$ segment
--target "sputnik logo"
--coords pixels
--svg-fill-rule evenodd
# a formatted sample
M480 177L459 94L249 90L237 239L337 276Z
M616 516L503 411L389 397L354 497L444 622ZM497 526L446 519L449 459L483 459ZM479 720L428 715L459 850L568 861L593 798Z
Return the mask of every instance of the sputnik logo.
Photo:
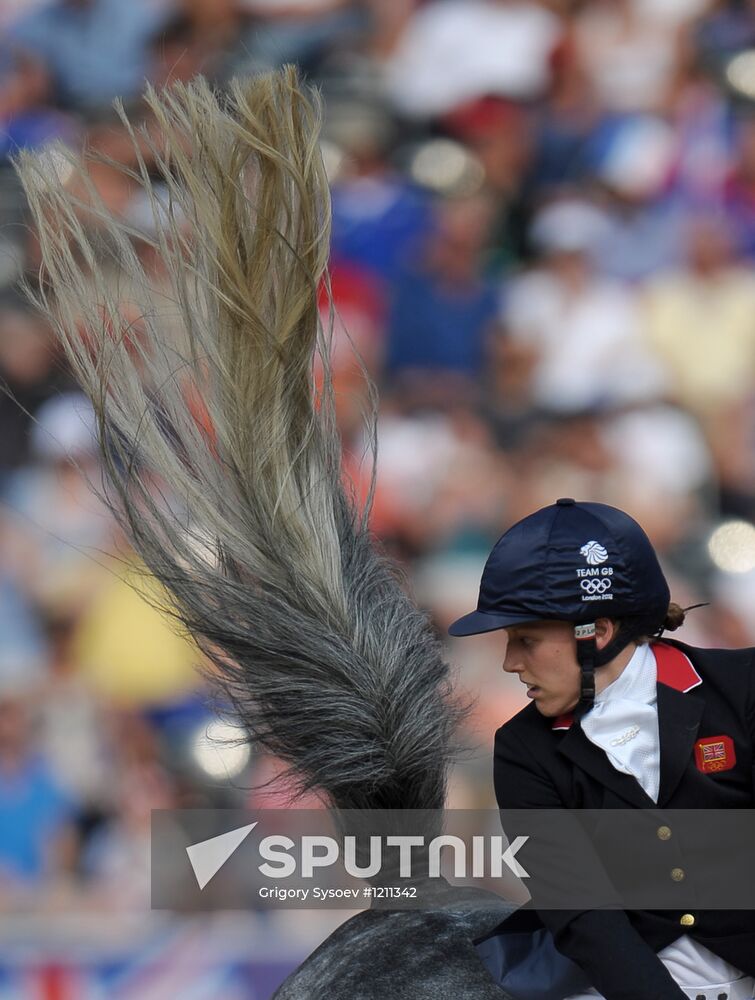
M235 829L201 842L188 846L186 850L200 890L201 891L241 845L258 823L257 822Z

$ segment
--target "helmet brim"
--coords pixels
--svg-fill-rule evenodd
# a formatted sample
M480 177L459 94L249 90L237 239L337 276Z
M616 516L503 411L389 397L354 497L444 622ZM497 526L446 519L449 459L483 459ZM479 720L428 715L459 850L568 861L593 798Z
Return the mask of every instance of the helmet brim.
M484 633L505 628L511 626L542 620L542 616L529 615L525 612L497 613L484 612L476 610L459 618L448 627L448 633L453 636L466 636Z

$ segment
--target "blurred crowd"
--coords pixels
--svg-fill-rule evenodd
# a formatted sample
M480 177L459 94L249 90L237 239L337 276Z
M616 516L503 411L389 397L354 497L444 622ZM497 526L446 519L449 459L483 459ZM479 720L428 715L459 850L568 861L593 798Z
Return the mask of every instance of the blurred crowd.
M692 613L680 637L705 645L755 645L755 3L747 0L34 0L5 0L0 6L0 376L7 391L0 398L0 906L38 905L43 888L62 885L86 906L126 906L145 890L130 879L130 858L145 850L150 807L259 801L248 787L275 774L275 762L252 759L225 779L197 748L211 716L196 670L198 653L122 581L133 571L116 528L86 484L100 475L89 413L44 327L17 291L18 280L38 265L38 249L10 162L13 152L55 141L89 146L121 164L134 155L111 103L120 96L132 116L152 124L140 97L146 80L158 87L202 73L218 83L294 61L323 92L326 114L323 153L333 187L332 289L337 312L334 360L347 475L366 489L363 416L366 398L354 346L380 389L379 470L372 529L408 571L409 586L440 629L474 606L481 568L490 545L513 521L563 495L614 503L640 519L662 556L675 601L706 606ZM496 633L448 645L461 685L480 698L465 736L474 751L454 775L452 805L492 806L490 750L494 728L523 704L518 685L501 675L502 638ZM149 212L127 177L102 161L92 179L107 206L136 228L149 226Z

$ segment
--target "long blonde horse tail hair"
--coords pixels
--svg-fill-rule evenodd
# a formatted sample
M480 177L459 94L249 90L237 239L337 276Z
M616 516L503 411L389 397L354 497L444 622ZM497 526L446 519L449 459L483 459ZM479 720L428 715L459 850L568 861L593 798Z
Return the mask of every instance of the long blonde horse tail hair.
M52 320L78 379L94 405L112 509L151 572L170 590L173 611L213 662L213 676L254 742L286 761L299 789L318 789L340 808L441 807L460 712L440 646L424 614L407 598L394 568L373 546L366 519L343 484L327 331L320 318L318 290L327 277L330 215L328 184L319 149L320 105L289 66L278 73L233 83L220 95L201 78L146 97L155 128L136 128L119 108L133 151L133 166L109 165L125 174L151 210L150 236L115 216L102 203L88 169L94 154L59 150L22 154L16 163L36 225L42 260L37 304ZM155 307L154 275L143 265L145 246L167 273L169 312Z

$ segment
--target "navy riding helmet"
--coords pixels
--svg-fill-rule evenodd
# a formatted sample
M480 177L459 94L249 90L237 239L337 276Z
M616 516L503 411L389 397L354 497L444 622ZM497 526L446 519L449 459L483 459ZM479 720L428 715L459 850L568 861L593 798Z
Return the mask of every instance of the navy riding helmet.
M581 712L592 706L595 694L594 668L611 660L635 635L656 633L663 627L671 594L653 547L640 525L625 513L608 505L563 498L516 523L500 537L488 558L482 575L477 609L454 622L447 631L454 636L472 635L538 620L559 620L574 623L578 657L582 671ZM595 621L603 616L622 622L618 637L598 654L595 644Z

